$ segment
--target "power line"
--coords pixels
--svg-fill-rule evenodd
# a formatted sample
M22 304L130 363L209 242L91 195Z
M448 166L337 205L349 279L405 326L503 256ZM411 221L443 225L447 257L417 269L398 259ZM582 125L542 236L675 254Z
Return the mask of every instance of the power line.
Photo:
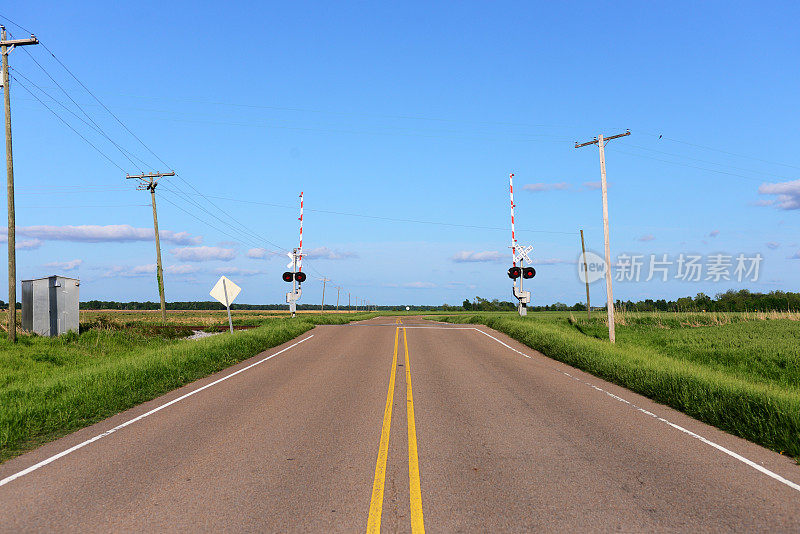
M4 15L0 14L0 18L2 18L17 27L24 31L24 32L32 34L33 32L29 30L18 24Z
M768 160L753 156L729 151L708 146L663 136L664 135L651 132L643 132L648 135L669 141L694 147L717 152L740 158L750 159L764 163L792 168L796 169L800 169L800 166Z
M671 156L719 166L756 174L761 174L787 180L794 180L795 178L764 172L754 170L716 162L668 152L658 150L638 145L628 144L626 145L630 147Z
M756 182L764 183L765 180L730 172L715 169L711 169L690 164L672 161L636 153L615 149L614 152L652 160L674 165L682 166L715 173L737 177Z
M258 234L241 225L245 230L240 230L210 211L190 197L188 196L191 194L184 191L170 189L169 187L163 187L163 190L167 191L192 204L231 229L233 231L246 236L250 239L254 238L267 243L276 248L285 252L289 251L280 246L267 240ZM200 192L199 195L204 196Z
M149 207L151 204L129 204L107 205L84 205L62 204L63 205L51 206L19 206L19 208L28 209L51 209L74 208L108 208L131 207Z
M57 118L77 135L93 148L106 159L123 172L127 172L124 169L78 131L51 108L46 104L32 91L24 84L17 79L17 83Z
M46 45L42 44L43 47L75 81L133 137L151 154L160 162L168 168L173 168L161 158L115 114L66 66ZM221 212L224 211L207 198L188 181L179 174L175 175L198 194L203 197L215 208ZM252 235L259 236L234 217L230 216L230 219L234 221ZM200 208L220 221L221 219L204 208ZM280 249L283 248L265 239L260 238L264 241ZM194 203L199 207L201 205ZM124 171L117 165L120 169Z
M393 222L400 222L444 226L470 228L475 229L498 230L507 231L507 228L496 227L443 222L402 218L396 218L355 213L309 208L305 208L307 211L345 216L382 220ZM235 202L283 208L288 209L295 209L295 207L286 205L257 201L246 200L210 195L206 195L210 198ZM573 235L575 232L568 232L534 229L520 229L523 231L537 233L544 233L564 235Z
M130 156L134 157L141 163L147 166L147 164L134 155L124 149L115 142L84 112L91 124L77 114L63 103L50 94L29 78L23 74L17 69L12 68L16 75L21 77L69 113L78 120L105 138L119 150L120 152L135 168L138 165L132 160Z
M45 74L83 114L94 126L96 130L118 149L121 154L129 161L134 168L138 166L136 164L131 158L126 151L110 138L106 133L89 115L80 105L53 77L35 58L27 49L22 49L30 58ZM45 91L37 86L38 89L44 93ZM140 159L140 163L144 163Z
M233 235L224 230L197 216L181 206L172 201L167 197L162 195L162 198L169 203L195 219L233 239L236 242L255 247L261 247L261 244L253 241L250 237L239 235ZM175 196L180 200L187 201L187 199L166 188L162 188L163 191L166 191ZM281 255L281 253L273 251L268 250L266 251Z

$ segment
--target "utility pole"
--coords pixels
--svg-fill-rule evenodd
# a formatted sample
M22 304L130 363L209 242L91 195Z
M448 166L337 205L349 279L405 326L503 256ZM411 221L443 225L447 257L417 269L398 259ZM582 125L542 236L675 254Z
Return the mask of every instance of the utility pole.
M348 292L348 312L349 314L352 310L351 309L351 305L350 292Z
M339 311L339 298L341 287L339 286L337 286L337 299L336 308L337 314Z
M0 26L0 52L2 56L2 84L4 92L5 123L7 175L8 245L8 283L9 289L8 328L9 342L16 343L16 261L15 238L15 203L12 140L10 94L8 63L8 54L17 46L35 45L40 43L33 34L29 39L8 39L5 26Z
M166 314L162 261L160 245L160 237L158 225L155 192L160 177L175 176L175 171L167 173L149 173L137 175L126 175L126 179L137 179L141 182L137 187L138 190L149 190L151 194L151 203L153 212L155 241L157 256L157 278L160 300L162 321L166 323L167 319Z
M580 232L582 249L582 253L584 272L584 278L586 287L587 307L587 318L590 319L591 318L590 305L590 297L588 275L588 268L586 260L586 256L583 231L581 228Z
M322 301L321 308L321 312L325 311L324 310L324 300L326 283L327 281L331 281L331 279L327 279L324 275L321 279L323 282Z
M601 173L601 182L603 209L603 219L606 271L607 303L609 331L609 339L612 344L615 343L615 332L614 305L612 285L609 234L609 226L606 173L604 149L606 144L613 139L619 138L630 135L630 129L624 133L615 135L604 138L602 134L599 135L591 141L580 144L576 142L574 148L578 148L594 144L598 144L599 150Z

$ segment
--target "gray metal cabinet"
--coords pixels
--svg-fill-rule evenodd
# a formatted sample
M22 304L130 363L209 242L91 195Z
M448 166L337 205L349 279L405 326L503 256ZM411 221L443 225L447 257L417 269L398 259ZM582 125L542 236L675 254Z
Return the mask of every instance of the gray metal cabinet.
M40 335L54 337L70 331L79 332L79 280L61 276L51 276L44 278L22 281L22 328Z

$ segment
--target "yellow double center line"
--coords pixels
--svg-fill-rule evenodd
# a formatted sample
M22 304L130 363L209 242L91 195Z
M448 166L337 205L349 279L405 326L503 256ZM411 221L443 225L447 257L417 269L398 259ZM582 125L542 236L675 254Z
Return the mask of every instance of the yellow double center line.
M394 392L400 327L396 327L396 331L391 372L375 474L367 526L367 533L376 533L380 532L385 479ZM410 364L406 330L403 327L405 355L407 406L410 504L412 533L424 533L424 527L419 466L410 369Z

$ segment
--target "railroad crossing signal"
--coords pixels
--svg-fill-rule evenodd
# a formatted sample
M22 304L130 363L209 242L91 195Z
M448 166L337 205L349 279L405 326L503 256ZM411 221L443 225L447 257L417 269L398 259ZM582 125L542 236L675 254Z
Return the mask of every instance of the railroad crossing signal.
M286 282L291 282L295 280L299 283L306 281L307 277L306 273L300 272L284 272L282 275L282 280Z
M521 246L519 247L515 247L515 252L513 258L515 262L520 262L533 263L528 255L533 249L532 245L523 247Z
M531 267L527 267L523 268L515 266L508 269L508 274L509 278L515 280L521 276L525 279L530 279L534 277L536 273L535 269Z

